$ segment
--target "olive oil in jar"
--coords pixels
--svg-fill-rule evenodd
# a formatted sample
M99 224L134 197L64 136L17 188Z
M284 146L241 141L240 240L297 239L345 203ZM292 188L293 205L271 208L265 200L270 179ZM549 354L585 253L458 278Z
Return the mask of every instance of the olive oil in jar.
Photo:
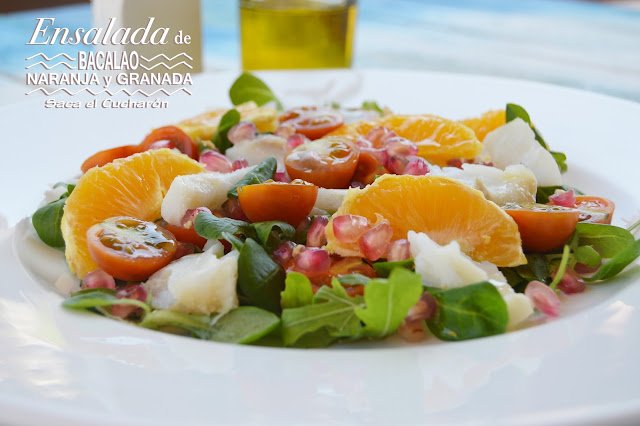
M356 0L240 0L241 41L242 45L242 65L244 70L267 69L336 68L351 67L356 16Z

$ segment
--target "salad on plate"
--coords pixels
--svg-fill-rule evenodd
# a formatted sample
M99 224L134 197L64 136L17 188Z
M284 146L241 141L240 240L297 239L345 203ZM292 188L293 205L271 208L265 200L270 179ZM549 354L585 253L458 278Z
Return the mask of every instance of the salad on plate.
M64 308L86 310L151 329L221 342L292 347L324 347L337 343L381 339L396 335L411 343L434 338L451 341L484 337L522 328L562 315L562 301L616 276L640 256L640 241L635 238L640 222L625 228L611 225L615 207L613 201L563 185L562 173L567 170L567 156L551 149L524 108L513 103L470 119L454 120L430 114L399 114L370 100L355 108L331 104L286 108L263 80L244 72L228 91L233 107L210 111L186 120L152 130L139 144L120 146L95 153L81 165L81 177L55 186L49 199L30 218L42 243L63 250L72 279L65 290Z

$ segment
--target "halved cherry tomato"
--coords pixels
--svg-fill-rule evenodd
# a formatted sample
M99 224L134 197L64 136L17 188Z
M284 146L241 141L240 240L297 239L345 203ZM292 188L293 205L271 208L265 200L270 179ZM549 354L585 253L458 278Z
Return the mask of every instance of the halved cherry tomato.
M97 152L85 160L81 166L82 173L86 173L90 169L94 167L100 167L111 162L116 159L127 157L136 153L139 152L139 147L135 145L126 145Z
M615 204L611 201L605 198L594 196L576 196L576 207L580 212L580 221L585 222L608 224L610 224L612 219L615 208Z
M87 237L89 253L99 268L116 278L128 281L143 281L173 260L177 245L176 239L170 232L154 223L141 220L135 218L121 216L123 217L114 217L93 226L87 230Z
M329 108L315 107L299 107L288 111L280 117L280 122L292 125L298 134L299 132L312 140L318 139L341 126L344 122L341 114Z
M373 182L377 176L387 173L387 170L381 164L379 160L373 153L361 150L358 160L357 166L352 180L358 182L365 184L369 184Z
M524 251L544 253L561 248L568 240L574 231L579 220L580 212L576 209L540 204L536 204L533 208L529 209L523 208L506 208L505 210L514 220L517 224L521 237Z
M290 177L294 179L301 179L324 188L346 188L352 180L359 159L359 149L347 138L334 136L320 139L302 144L289 153L285 160L285 166Z
M179 242L187 243L192 244L196 246L201 249L203 248L207 241L206 239L198 234L193 226L187 228L182 226L172 225L163 220L155 221L158 225L172 233Z
M294 181L290 183L272 182L243 186L238 189L238 200L243 211L251 222L278 220L286 222L295 227L309 215L316 201L318 189L315 185L300 181Z
M198 150L197 146L189 136L182 130L175 126L165 126L153 130L152 132L147 135L140 145L140 150L143 151L156 148L164 148L177 149L186 155L194 159L198 160Z

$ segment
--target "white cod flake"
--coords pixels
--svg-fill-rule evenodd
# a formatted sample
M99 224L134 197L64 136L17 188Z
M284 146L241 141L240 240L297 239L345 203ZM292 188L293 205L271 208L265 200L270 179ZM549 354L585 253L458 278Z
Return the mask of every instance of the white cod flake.
M143 284L145 288L152 296L152 306L157 309L166 309L184 313L209 315L215 313L221 315L238 306L236 287L238 272L238 254L235 250L220 258L215 253L222 254L222 246L218 245L204 252L185 256L171 263L154 274Z
M552 155L541 146L535 139L535 135L530 126L521 119L517 118L489 133L485 138L483 144L483 152L481 156L488 155L495 166L499 168L504 169L510 165L521 164L530 169L536 177L537 184L541 186L549 186L562 185L562 179L560 171Z
M162 202L161 211L162 218L172 225L180 225L183 217L187 210L199 207L207 207L212 210L220 207L227 199L227 192L250 171L254 167L246 167L230 173L223 173L211 172L196 174L179 176L174 179L169 189Z
M318 192L315 204L311 214L316 215L321 215L331 213L333 213L338 210L348 190L346 189L336 189L318 188Z
M536 176L528 168L521 164L507 166L504 170L494 167L476 164L463 164L462 169L454 167L442 167L432 166L430 174L452 178L480 191L484 194L487 199L501 206L510 203L526 206L535 203L535 196L537 188Z
M241 141L235 144L225 152L226 156L233 161L235 160L246 159L249 165L256 165L269 157L275 157L278 164L278 169L284 170L284 160L287 152L286 147L286 139L276 135L267 134L260 135L253 139L249 139Z
M495 285L505 301L509 314L509 322L508 327L512 328L530 316L534 312L530 301L525 295L515 293L502 274L495 265L489 262L476 262L460 251L459 244L455 241L442 246L433 241L424 233L409 231L408 236L411 254L414 259L416 272L421 275L424 284L433 287L444 289L461 287L483 281L488 281Z

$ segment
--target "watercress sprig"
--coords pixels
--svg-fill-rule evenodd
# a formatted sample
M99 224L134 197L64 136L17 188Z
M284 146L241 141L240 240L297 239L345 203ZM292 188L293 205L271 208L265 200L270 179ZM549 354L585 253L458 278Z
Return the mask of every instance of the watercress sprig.
M282 103L280 101L266 83L252 73L244 72L233 83L229 91L229 97L234 105L239 105L243 103L253 101L259 106L272 102L276 105L279 110L283 109Z
M64 207L67 199L75 187L75 185L68 184L66 190L58 199L47 204L36 210L31 219L33 225L39 238L46 244L52 247L61 248L66 246L62 235L61 224Z

